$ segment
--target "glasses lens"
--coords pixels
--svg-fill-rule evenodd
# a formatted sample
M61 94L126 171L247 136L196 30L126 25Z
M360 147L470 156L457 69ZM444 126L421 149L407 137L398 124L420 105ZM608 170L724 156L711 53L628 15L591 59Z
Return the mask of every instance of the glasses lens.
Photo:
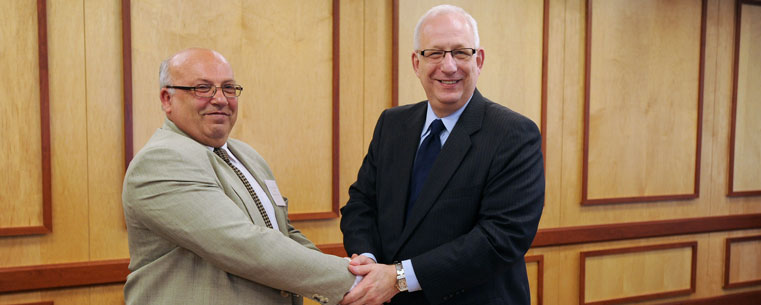
M225 96L228 97L236 97L240 95L240 90L242 90L243 89L239 87L241 86L231 85L222 85L222 90Z
M425 57L431 59L438 59L442 58L445 53L443 50L427 49L428 50L424 50L420 53Z
M198 85L197 87L196 85L194 91L197 96L204 97L208 97L213 96L213 95L216 91L214 86L206 85Z
M471 56L473 55L473 49L467 48L462 48L464 49L460 49L452 50L452 52L453 56L458 59L467 59Z

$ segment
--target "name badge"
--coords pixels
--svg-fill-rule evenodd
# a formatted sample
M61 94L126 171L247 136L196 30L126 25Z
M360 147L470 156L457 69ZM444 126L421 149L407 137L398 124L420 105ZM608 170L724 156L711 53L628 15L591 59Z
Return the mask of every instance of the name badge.
M275 180L265 180L265 182L277 206L281 206L285 207L286 205L280 192Z

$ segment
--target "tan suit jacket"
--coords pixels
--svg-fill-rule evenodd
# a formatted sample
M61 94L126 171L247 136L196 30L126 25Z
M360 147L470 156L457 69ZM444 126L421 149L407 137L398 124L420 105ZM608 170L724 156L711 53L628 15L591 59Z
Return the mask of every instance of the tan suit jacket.
M301 304L300 294L324 304L336 304L350 288L355 278L347 269L348 260L336 256L323 254L302 234L288 222L287 208L273 204L280 231L267 228L253 200L240 180L228 165L205 146L188 137L167 119L164 126L156 132L131 162L125 177L122 198L128 233L131 272L124 287L126 304ZM229 139L227 143L230 150L252 174L268 195L271 202L275 202L264 180L275 180L270 168L258 153L241 141Z

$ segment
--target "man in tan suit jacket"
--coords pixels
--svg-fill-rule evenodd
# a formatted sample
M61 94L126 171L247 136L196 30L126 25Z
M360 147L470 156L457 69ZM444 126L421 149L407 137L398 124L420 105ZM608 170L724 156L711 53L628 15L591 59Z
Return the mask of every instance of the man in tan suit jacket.
M337 256L322 254L309 240L290 224L287 215L287 202L280 196L271 170L259 154L245 143L228 137L237 117L238 96L243 89L234 82L232 69L222 54L206 49L189 49L180 52L163 63L160 74L162 107L168 119L133 159L126 173L123 190L123 203L128 233L131 272L124 287L126 304L302 304L301 294L324 304L337 304L357 278L347 270L348 260ZM227 163L214 149L223 149L232 165ZM249 189L232 166L244 176L248 173Z

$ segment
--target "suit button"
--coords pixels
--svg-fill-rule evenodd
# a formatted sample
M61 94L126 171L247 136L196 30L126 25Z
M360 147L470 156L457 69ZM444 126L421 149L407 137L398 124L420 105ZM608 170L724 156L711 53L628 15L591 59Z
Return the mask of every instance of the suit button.
M286 291L282 290L281 289L280 294L283 297L289 297L290 295L290 293Z

